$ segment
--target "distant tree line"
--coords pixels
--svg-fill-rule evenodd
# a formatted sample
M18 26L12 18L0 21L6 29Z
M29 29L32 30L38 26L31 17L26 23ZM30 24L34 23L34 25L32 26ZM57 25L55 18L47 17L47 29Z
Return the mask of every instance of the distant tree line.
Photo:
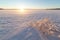
M49 10L60 10L60 8L48 8L50 9L46 9Z
M0 10L5 10L2 8L0 8Z

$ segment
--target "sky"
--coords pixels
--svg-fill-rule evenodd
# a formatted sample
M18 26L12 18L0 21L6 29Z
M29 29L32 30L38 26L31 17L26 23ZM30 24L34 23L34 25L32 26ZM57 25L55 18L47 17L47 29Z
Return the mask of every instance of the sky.
M60 8L60 0L0 0L0 8L21 8L22 7L27 8L31 9L30 8L34 9L38 9L51 8Z

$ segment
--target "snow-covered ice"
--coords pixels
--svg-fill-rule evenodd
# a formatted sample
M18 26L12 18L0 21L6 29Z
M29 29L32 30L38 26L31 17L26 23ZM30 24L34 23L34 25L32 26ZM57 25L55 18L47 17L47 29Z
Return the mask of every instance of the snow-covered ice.
M47 18L53 23L52 25L54 25L54 24L57 25L58 28L57 28L59 32L60 28L60 10L29 10L29 12L25 12L26 14L25 15L21 15L19 11L18 13L16 10L0 10L0 40L46 40L44 39L51 40L60 40L60 34L58 35L57 36L57 32L55 36L47 35L44 36L46 37L45 39L42 35L41 37L42 33L39 31L42 31L37 29L38 27L39 26L33 27L32 24L33 23L36 25L35 23L38 21L39 23L39 21L44 19ZM46 23L45 23L46 25L48 24ZM44 26L44 25L43 24L43 26ZM56 27L55 26L55 28L56 28Z

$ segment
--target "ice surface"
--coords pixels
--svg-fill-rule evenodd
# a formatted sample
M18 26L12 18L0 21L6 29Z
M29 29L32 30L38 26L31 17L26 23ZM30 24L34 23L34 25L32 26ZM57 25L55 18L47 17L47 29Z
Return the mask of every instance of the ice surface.
M60 40L60 33L59 33L59 30L60 30L60 10L29 10L30 12L26 12L28 14L22 15L18 12L16 10L0 10L0 40L45 40L46 38L47 40ZM41 21L40 20L42 20L43 23L44 25L43 26L46 24L47 27L47 24L50 24L45 22L44 20L46 18L50 19L49 22L51 21L53 24L52 25L54 25L53 29L56 29L57 30L56 33L54 35L50 35L50 34L46 35L45 34L43 35L43 31L41 32L42 31L36 28L39 28L38 25L35 27L32 26L32 23L34 23L36 25L36 22L38 22L41 23ZM48 30L48 29L46 29L43 27L45 30ZM53 33L52 31L51 32ZM57 26L55 27L55 26ZM53 30L55 32L54 30ZM44 21L44 22L43 21ZM51 23L50 23L51 24ZM40 25L40 24L39 24ZM45 31L44 31L45 32ZM48 32L47 32L48 33ZM56 35L55 35L56 34ZM59 34L59 35L58 35ZM43 36L42 35L43 35ZM55 36L54 35L55 35Z

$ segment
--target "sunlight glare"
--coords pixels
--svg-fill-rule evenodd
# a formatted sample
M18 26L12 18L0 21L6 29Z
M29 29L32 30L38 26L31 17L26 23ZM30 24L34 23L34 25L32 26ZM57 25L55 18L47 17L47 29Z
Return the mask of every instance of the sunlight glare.
M24 12L25 6L26 5L22 5L18 6L18 9L21 11L19 12Z
M20 10L20 12L24 12L24 8L18 9Z
M20 4L19 6L18 4L16 8L19 10L17 12L22 15L29 14L27 12L29 11L26 10L27 6L26 5Z

